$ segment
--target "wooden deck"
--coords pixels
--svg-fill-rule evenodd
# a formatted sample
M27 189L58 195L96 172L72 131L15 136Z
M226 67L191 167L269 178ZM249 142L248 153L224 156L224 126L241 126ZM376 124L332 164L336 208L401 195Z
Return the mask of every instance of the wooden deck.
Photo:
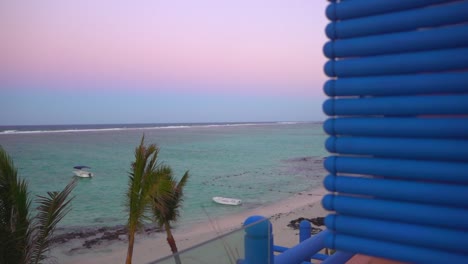
M404 264L406 263L402 262L390 260L379 258L363 255L355 255L354 257L349 260L346 264Z

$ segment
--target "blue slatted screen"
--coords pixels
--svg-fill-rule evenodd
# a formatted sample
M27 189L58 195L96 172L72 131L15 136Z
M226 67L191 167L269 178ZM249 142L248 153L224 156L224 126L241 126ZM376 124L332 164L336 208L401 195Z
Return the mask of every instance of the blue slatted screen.
M326 149L334 155L327 158L324 165L330 174L324 180L325 188L333 193L324 196L322 203L326 209L334 212L326 217L326 225L332 232L325 240L329 248L416 263L468 263L468 1L414 0L344 0L330 2L325 14L331 21L325 29L330 41L324 45L324 53L329 59L324 68L326 75L331 78L324 84L324 91L329 97L322 107L329 118L324 124L324 130L330 135L326 142Z

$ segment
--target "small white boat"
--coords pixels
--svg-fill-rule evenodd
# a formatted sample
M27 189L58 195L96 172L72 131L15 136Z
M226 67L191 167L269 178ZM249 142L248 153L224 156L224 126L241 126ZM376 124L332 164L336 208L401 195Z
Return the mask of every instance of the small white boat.
M73 172L75 176L85 178L89 178L94 176L94 174L86 170L91 168L87 166L75 166Z
M220 204L229 205L239 205L243 202L239 199L232 198L220 197L212 197L213 201Z

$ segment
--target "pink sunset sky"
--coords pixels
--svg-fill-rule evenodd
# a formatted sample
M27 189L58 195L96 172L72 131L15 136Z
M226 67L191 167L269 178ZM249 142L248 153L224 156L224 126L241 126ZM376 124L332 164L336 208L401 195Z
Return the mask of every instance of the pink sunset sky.
M218 0L146 0L138 1L104 0L86 0L74 1L52 0L33 1L25 0L5 0L0 2L0 33L2 40L0 47L0 112L0 125L33 124L130 123L256 121L303 121L322 120L321 104L323 100L322 85L325 79L322 69L325 60L321 50L326 40L323 32L327 22L324 13L327 1L303 0L240 0L236 1Z

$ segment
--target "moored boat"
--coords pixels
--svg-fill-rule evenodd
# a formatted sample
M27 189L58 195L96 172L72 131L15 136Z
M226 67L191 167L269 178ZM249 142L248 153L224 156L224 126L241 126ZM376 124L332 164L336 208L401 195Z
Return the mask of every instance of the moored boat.
M74 170L73 172L75 176L85 178L89 178L94 176L94 174L86 170L91 168L87 166L73 166Z
M243 200L233 198L219 197L212 197L213 201L220 204L229 205L241 205L242 201Z

